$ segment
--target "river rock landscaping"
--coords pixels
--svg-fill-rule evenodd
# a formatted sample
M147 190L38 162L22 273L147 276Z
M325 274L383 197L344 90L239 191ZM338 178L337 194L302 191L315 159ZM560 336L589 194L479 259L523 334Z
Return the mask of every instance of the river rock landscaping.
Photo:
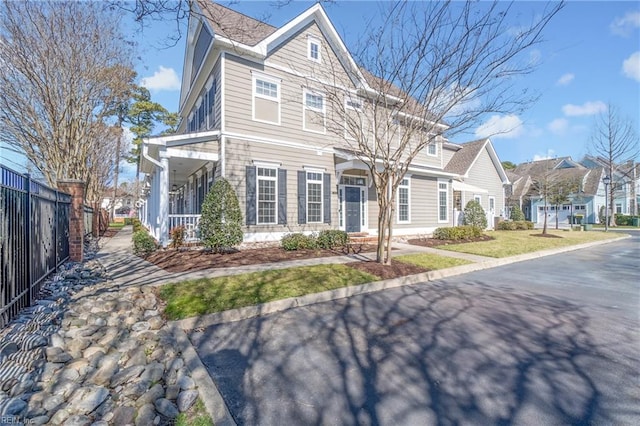
M198 392L175 341L161 314L162 309L151 287L121 288L110 282L102 265L94 258L98 246L93 242L83 263L69 263L46 282L36 303L25 310L0 333L0 417L5 421L16 424L91 425L155 425L172 424L179 413L188 410L198 398Z

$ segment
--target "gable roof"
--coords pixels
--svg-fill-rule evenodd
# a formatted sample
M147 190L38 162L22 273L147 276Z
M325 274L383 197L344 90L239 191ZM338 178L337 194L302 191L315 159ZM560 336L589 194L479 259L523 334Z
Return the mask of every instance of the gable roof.
M277 28L264 22L248 16L210 0L199 0L198 4L211 29L216 35L220 35L232 41L250 46L254 46L275 32Z
M502 166L489 138L486 138L458 145L462 147L456 151L445 167L444 171L464 176L468 175L470 170L482 151L486 149L504 185L508 183L509 179Z

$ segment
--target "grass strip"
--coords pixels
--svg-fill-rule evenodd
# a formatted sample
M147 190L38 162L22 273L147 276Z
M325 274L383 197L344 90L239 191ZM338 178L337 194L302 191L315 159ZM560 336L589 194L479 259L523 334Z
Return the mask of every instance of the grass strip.
M548 233L561 238L554 238L534 236L541 234L541 230L528 230L524 231L495 231L488 233L496 239L488 241L441 246L437 248L451 251L460 252L498 258L506 257L543 250L571 246L596 241L618 238L622 235L618 233L590 232L560 231L553 230Z
M413 264L430 270L438 270L468 264L473 262L467 260L432 254L426 253L420 253L416 254L402 255L393 258L401 262Z
M167 304L165 312L168 319L175 320L249 306L277 300L376 281L377 277L341 264L330 264L265 271L214 278L206 278L164 285L160 290L160 296Z

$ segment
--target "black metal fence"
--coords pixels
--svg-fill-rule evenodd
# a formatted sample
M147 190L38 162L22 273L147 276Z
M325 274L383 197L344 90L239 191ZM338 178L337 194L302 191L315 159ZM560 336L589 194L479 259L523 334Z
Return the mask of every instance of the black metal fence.
M37 296L45 278L69 257L69 220L71 196L31 179L28 175L24 175L0 165L0 258L1 262L0 275L1 286L0 297L0 328L4 327L22 308L30 306Z

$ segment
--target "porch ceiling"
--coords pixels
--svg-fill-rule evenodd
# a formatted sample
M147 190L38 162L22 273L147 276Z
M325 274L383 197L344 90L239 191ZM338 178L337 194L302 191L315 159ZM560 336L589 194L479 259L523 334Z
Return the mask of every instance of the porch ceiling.
M174 184L180 187L186 184L190 175L191 175L210 162L206 160L183 158L169 158L169 188L172 188Z

